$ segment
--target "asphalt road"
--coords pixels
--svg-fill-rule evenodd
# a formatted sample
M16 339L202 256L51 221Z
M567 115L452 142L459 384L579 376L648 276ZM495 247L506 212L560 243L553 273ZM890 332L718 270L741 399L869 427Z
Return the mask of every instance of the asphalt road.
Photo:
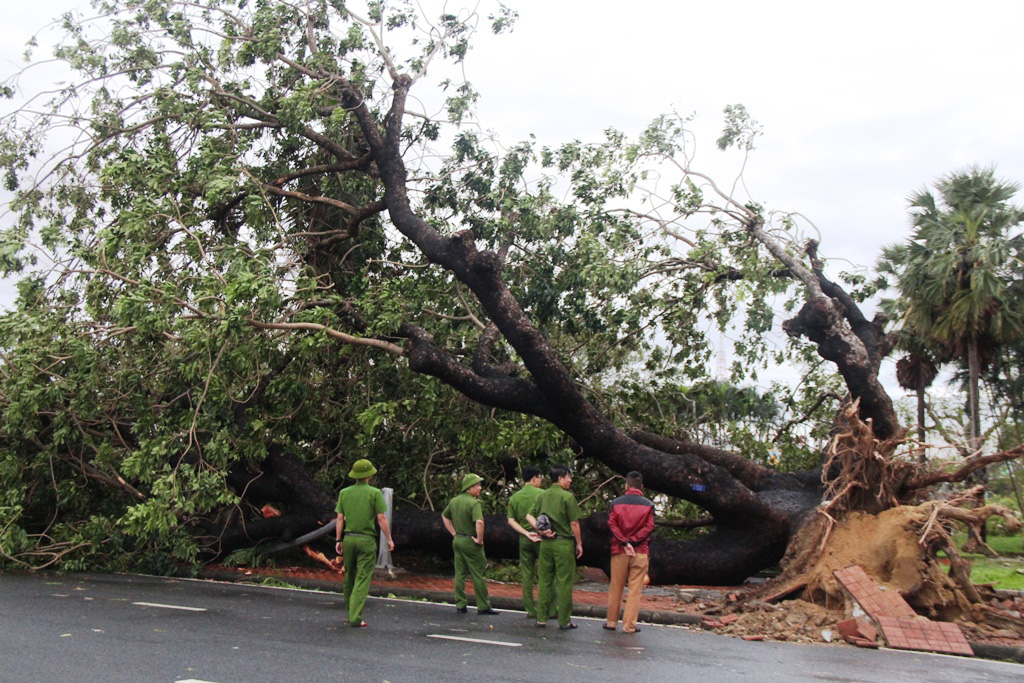
M699 681L954 681L959 682L1024 680L1024 666L983 660L907 652L747 641L669 626L642 625L642 633L631 635L603 631L600 620L577 619L578 630L538 629L519 612L504 612L491 618L457 614L452 606L400 600L370 599L364 615L371 627L362 630L348 627L340 594L128 575L0 574L0 681L207 681L221 683L301 680L332 681Z

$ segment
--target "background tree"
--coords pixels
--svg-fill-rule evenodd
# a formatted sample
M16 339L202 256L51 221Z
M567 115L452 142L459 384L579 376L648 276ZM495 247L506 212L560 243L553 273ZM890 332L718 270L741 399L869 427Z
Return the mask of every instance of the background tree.
M1024 334L1024 311L1010 298L1011 264L1021 256L1024 239L1018 229L1024 217L1022 210L1010 203L1020 186L996 179L992 168L973 167L952 173L936 182L937 197L925 189L910 196L913 232L908 242L885 249L880 270L894 274L902 299L903 334L916 339L919 345L938 344L949 357L959 359L968 370L968 394L972 450L981 449L980 403L978 381L999 346Z

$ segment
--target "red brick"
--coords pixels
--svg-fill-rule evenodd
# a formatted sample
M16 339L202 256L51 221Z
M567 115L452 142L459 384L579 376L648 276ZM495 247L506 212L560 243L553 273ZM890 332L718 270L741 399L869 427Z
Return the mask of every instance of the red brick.
M858 640L874 642L877 637L877 631L871 623L866 619L857 619L851 618L838 623L837 627L841 636L849 642L853 643Z
M857 630L857 619L851 618L840 622L836 625L839 632L842 637L845 638L855 634Z

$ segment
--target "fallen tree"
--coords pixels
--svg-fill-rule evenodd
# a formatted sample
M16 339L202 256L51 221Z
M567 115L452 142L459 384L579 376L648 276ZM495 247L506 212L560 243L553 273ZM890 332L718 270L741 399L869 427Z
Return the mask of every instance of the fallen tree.
M613 472L641 471L650 490L701 507L715 522L710 533L686 542L655 541L652 580L669 583L736 583L788 555L790 574L811 572L820 553L795 552L799 529L815 529L813 549L827 545L831 520L896 509L938 481L962 481L982 460L953 473L933 473L895 456L905 432L877 373L891 346L883 317L866 318L853 295L828 277L816 243L797 244L758 206L738 200L689 166L679 141L685 132L676 118L659 118L636 144L614 135L605 144L538 151L523 145L498 158L464 127L451 133L454 151L439 168L423 161L442 121L410 108L411 93L434 60L462 61L478 16L445 14L433 24L406 8L370 7L365 18L336 3L211 2L209 10L173 0L110 3L98 24L78 24L58 52L80 75L30 126L8 119L5 163L18 222L7 232L6 270L30 269L26 260L38 247L57 265L22 281L18 310L5 317L4 459L11 504L3 526L4 555L15 567L139 561L119 551L159 544L173 559L208 560L267 541L291 540L333 519L333 493L353 455L367 450L404 403L433 406L401 429L391 447L464 437L430 377L457 391L482 425L529 416L513 428ZM787 474L729 450L643 430L600 406L601 383L653 349L655 332L696 353L691 329L723 287L757 278L759 302L785 291L801 301L783 329L833 366L845 389L820 466ZM427 481L439 451L429 450L422 469L424 504L396 510L395 537L399 547L446 547ZM657 163L673 166L678 176L663 216L616 208ZM32 162L57 119L78 127L73 151L37 168ZM537 161L566 175L576 202L559 203L545 187L530 190L527 176ZM584 561L600 567L607 561L607 532L602 515L587 517ZM714 230L698 232L684 258L670 254L669 241L692 216L709 216ZM443 82L455 92L444 104L448 122L459 124L474 98L470 87ZM513 538L499 514L487 527L491 555L512 557ZM422 52L403 64L387 45L403 29L417 34ZM408 476L400 454L382 468L382 479ZM267 503L283 513L266 519L254 512ZM403 399L366 398L385 386ZM490 19L497 31L512 19L501 11ZM449 456L447 474L469 465ZM987 459L1019 457L1019 448Z

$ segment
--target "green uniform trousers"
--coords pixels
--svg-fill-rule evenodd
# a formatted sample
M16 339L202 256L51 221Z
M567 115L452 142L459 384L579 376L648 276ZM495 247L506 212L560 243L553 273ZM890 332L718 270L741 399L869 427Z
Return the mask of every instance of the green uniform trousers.
M572 593L576 575L575 541L571 539L542 539L539 555L538 570L538 583L537 622L546 622L556 604L559 626L570 623L572 610Z
M471 579L473 584L477 610L487 610L491 608L485 577L486 558L483 546L475 543L471 537L456 535L453 539L452 546L454 553L454 563L455 569L454 592L456 600L456 607L461 608L466 607L468 602L465 590L465 582L467 578Z
M348 617L351 624L359 624L362 620L362 612L365 605L377 557L377 548L376 539L369 536L346 534L343 540L343 561L345 572L344 593Z
M536 543L519 534L519 556L523 606L529 618L536 618L537 611L534 599L534 587L537 582L537 566L541 543Z

